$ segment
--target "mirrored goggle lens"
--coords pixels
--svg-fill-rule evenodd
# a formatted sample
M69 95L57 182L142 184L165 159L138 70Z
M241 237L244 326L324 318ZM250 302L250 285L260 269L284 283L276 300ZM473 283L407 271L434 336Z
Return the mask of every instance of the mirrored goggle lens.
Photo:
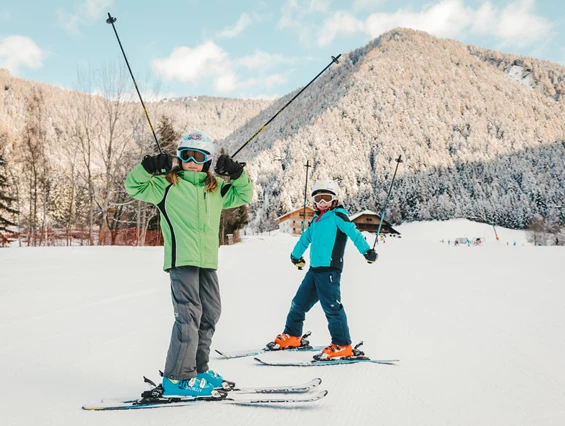
M329 194L323 193L321 194L315 194L312 198L313 200L316 204L321 202L324 201L328 203L332 202L335 198L336 197L332 194Z
M198 164L202 164L209 160L211 156L203 151L186 149L180 151L179 155L181 160L184 162L192 161Z

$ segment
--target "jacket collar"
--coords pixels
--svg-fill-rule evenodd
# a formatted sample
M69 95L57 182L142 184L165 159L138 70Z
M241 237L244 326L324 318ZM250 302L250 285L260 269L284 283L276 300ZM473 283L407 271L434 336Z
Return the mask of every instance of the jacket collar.
M180 179L181 179L188 182L193 184L194 185L203 185L206 179L207 175L208 174L204 172L182 171L178 174L178 175Z

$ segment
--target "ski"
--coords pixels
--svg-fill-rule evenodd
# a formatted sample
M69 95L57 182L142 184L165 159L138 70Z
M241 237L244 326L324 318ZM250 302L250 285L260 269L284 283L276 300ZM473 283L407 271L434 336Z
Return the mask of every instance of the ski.
M302 341L303 345L299 347L285 348L277 349L273 349L270 345L275 344L272 342L265 347L261 349L253 349L240 351L230 352L216 350L214 351L223 357L223 358L228 359L240 358L244 357L253 356L259 355L268 352L283 352L281 351L290 352L313 351L321 351L325 346L311 346L306 338L310 336L312 332L306 332L302 337Z
M118 410L133 410L183 406L192 405L196 403L205 402L223 404L248 405L269 405L280 404L309 403L317 401L325 397L329 391L322 389L321 391L305 393L298 396L286 395L278 397L276 396L253 396L241 397L236 393L224 393L219 396L208 397L180 398L153 397L149 398L142 398L135 400L115 401L109 402L109 401L91 404L87 404L82 407L85 410L99 411Z
M232 352L223 352L218 350L214 350L225 359L232 359L253 356L260 355L264 353L271 352L300 352L321 351L325 346L306 346L302 347L283 349L269 349L265 348L261 349L247 350Z
M254 360L264 365L273 366L294 366L301 367L316 366L339 365L359 363L371 363L393 365L400 360L392 359L385 359L375 360L364 357L355 357L327 360L292 361L279 362L275 361L267 361L263 360L258 357L254 357Z
M262 404L295 403L313 402L325 396L325 389L316 393L312 392L323 382L320 378L315 378L303 384L265 387L232 388L228 391L223 389L214 390L214 396L198 397L167 397L162 395L162 389L152 381L144 377L144 381L152 385L152 389L143 393L141 398L104 399L97 403L82 406L84 410L118 410L152 408L172 405L177 406L189 405L198 402L218 402L236 404ZM241 398L241 395L249 395L252 394L276 395L272 397L247 397ZM296 397L290 396L281 397L290 394L309 394Z
M230 392L230 394L288 394L305 393L310 392L316 388L322 383L322 379L316 378L310 381L300 385L277 386L271 387L262 387L240 388L233 388Z
M289 385L265 387L257 387L239 388L233 387L228 390L224 389L218 390L221 392L229 392L229 394L243 395L244 394L293 394L306 393L312 391L318 387L322 382L322 378L315 378L305 383L296 385ZM143 397L147 396L159 396L162 391L160 385L156 385L151 381L144 377L145 382L152 384L152 389L142 394ZM133 402L137 399L134 398L129 400L119 399L103 399L102 402L111 402L122 401ZM158 391L155 393L151 394L152 391Z
M319 359L320 355L315 355L312 360L304 361L290 361L280 362L274 361L272 362L263 360L258 357L254 357L254 360L264 365L275 366L297 366L301 367L314 366L339 365L365 362L366 363L372 363L393 365L400 360L392 359L386 359L374 360L367 357L363 351L359 349L363 344L362 340L352 350L353 354L352 356L339 358L327 359Z

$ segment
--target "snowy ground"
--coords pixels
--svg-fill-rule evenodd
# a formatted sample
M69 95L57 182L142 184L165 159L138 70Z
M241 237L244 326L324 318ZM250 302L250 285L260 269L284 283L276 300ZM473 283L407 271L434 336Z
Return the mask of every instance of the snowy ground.
M212 368L242 386L288 384L321 377L330 394L323 400L307 406L272 407L216 406L209 404L135 412L82 412L81 404L107 397L136 395L145 388L142 375L158 380L158 369L162 369L173 319L168 286L168 275L161 271L162 248L101 247L85 248L13 248L0 250L0 363L1 373L0 424L5 425L233 425L344 424L367 425L565 425L565 342L564 275L565 247L533 247L525 243L524 233L497 228L500 241L495 241L493 227L461 221L417 223L398 227L403 236L376 246L380 256L376 264L368 265L349 243L342 283L342 294L354 340L363 340L366 353L375 358L400 358L398 366L364 365L300 368L257 366L251 358L235 360L212 359ZM296 238L275 234L248 238L243 243L220 249L220 276L224 308L214 341L214 348L232 350L260 347L281 331L290 301L304 273L291 265L287 258ZM313 331L312 343L320 346L330 342L321 308L317 305L308 316L306 327ZM485 237L483 247L454 247L446 242L458 237ZM275 357L302 358L311 354L268 354Z

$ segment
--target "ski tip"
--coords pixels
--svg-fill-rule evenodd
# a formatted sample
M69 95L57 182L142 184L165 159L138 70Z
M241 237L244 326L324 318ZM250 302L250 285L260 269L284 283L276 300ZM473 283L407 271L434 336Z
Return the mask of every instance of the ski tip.
M228 358L228 357L218 350L216 348L215 352L222 356L224 358Z
M317 401L327 396L329 390L325 389L320 391L315 395L315 399L314 397L313 401Z
M398 362L400 362L400 360L396 359L392 359L394 360L378 360L374 361L383 364L394 365Z

